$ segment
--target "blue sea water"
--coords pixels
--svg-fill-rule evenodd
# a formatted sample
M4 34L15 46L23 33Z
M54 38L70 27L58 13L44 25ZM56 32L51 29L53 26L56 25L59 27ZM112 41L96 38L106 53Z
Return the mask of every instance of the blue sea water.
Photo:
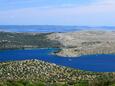
M109 27L105 26L101 27L96 27L82 26L69 26L55 25L0 25L0 31L16 32L68 32L73 31L88 30L107 30L114 31L115 29L115 27L113 26L107 26Z
M59 49L50 48L52 49L40 49L24 50L8 50L0 51L0 62L12 61L23 60L37 59L40 60L52 63L56 63L55 64L69 67L77 69L85 70L89 71L100 72L115 72L115 55L102 55L104 54L98 55L89 55L77 57L76 58L62 57L56 56L51 54L51 52L53 52Z

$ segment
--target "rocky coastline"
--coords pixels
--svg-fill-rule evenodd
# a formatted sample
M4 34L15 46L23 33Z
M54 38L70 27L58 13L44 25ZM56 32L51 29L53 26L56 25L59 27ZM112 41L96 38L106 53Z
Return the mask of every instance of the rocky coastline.
M111 48L105 48L107 47L103 48L90 49L82 50L84 49L70 48L64 49L64 48L59 50L58 52L54 52L55 55L65 57L79 57L85 55L94 55L98 54L96 55L101 54L115 54L115 49Z
M48 37L50 40L54 40L60 42L60 44L61 44L65 47L61 47L61 48L62 49L57 52L55 52L56 55L66 57L78 57L84 55L100 54L115 54L115 32L110 31L106 32L108 31L78 31L80 32L76 32L60 33L54 33L49 35Z

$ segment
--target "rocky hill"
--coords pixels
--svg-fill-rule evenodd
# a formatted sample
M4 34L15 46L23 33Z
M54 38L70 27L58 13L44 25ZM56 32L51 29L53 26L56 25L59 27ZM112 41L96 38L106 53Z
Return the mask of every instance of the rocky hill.
M60 44L64 46L64 47L61 48L63 49L55 54L62 56L67 56L71 57L83 55L88 54L108 54L109 52L109 54L113 53L111 54L115 53L115 32L113 31L80 31L78 32L59 33L55 33L48 35L48 37L49 39L54 41L54 40L59 42Z
M27 60L23 61L19 61L9 62L4 62L0 63L0 86L21 86L14 83L18 81L23 81L24 84L24 81L29 81L34 83L38 82L42 82L46 85L41 85L44 86L57 86L53 84L58 84L58 86L88 86L107 86L113 84L115 81L115 73L98 73L93 72L85 71L69 68L62 66L60 66L53 64L38 60ZM34 86L32 85L20 85L23 86ZM40 85L33 85L36 86L42 86ZM7 85L9 83L13 85ZM3 84L7 84L5 85L1 85ZM52 84L54 85L51 85ZM67 85L64 85L65 84Z

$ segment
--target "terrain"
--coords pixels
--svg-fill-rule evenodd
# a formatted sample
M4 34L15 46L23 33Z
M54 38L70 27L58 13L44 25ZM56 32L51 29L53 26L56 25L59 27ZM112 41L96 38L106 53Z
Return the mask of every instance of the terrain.
M114 86L115 82L115 73L111 73L105 72L107 73L99 72L95 72L83 71L78 69L74 69L62 66L59 66L55 64L49 63L43 61L37 60L33 59L35 60L14 61L12 62L4 62L0 63L0 86Z
M74 69L46 62L33 59L35 60L11 61L13 62L0 62L0 86L115 86L115 73L113 72L97 72L85 71L77 69ZM18 49L37 48L59 48L60 50L56 52L52 53L60 56L69 57L77 57L82 55L99 54L115 54L115 32L113 31L78 31L78 32L52 33L26 33L6 32L0 32L0 50L9 49Z
M50 33L24 33L10 32L0 32L0 48L1 50L6 49L19 49L34 48L49 48L53 47L53 48L61 46L59 42L55 41L54 41L47 39L47 35L52 34Z
M54 53L57 55L67 57L77 57L82 55L99 54L114 54L115 52L115 32L113 31L78 31L76 32L70 32L48 33L25 33L7 32L0 32L0 49L18 49L35 48L58 48L62 49L57 52Z
M60 51L56 52L55 51L56 55L67 57L77 57L83 55L99 54L114 54L115 52L115 32L113 31L77 31L79 32L75 32L59 33L53 33L49 35L48 36L49 39L55 41L57 41L63 46Z

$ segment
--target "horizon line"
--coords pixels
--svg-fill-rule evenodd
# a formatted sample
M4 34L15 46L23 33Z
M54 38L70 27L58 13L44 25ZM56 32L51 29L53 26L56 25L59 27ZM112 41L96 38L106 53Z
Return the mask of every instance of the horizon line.
M58 25L48 24L4 24L0 25L1 26L69 26L82 27L115 27L115 26L111 25L60 25L56 24Z

